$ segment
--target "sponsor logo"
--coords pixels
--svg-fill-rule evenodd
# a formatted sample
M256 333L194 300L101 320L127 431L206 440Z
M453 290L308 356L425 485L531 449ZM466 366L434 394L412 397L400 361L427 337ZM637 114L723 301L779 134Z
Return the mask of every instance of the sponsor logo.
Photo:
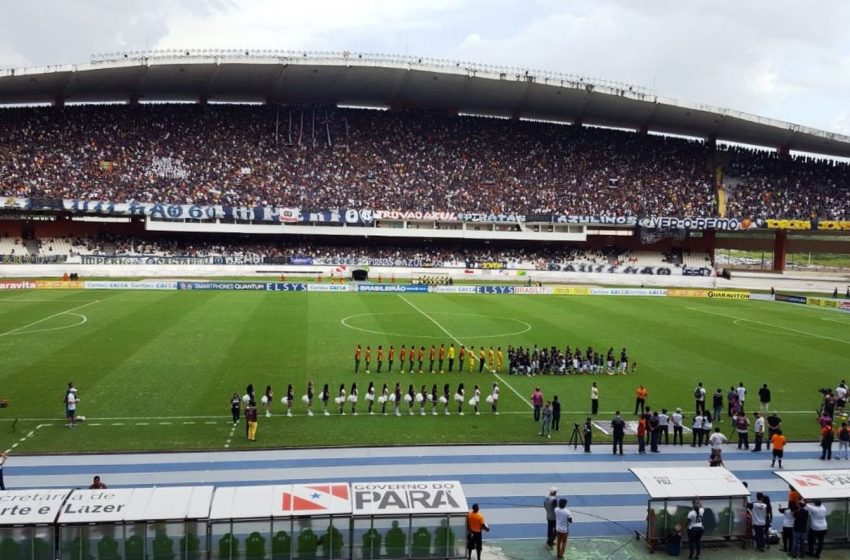
M552 294L557 295L589 295L590 289L586 287L569 287L557 286L552 288Z
M560 215L553 218L554 223L567 224L600 225L616 225L633 226L638 223L637 217L631 216L606 216L602 215L590 216L568 216Z
M283 492L281 499L281 511L296 513L329 513L350 510L349 493L348 484L340 483L332 484L302 485L293 485L291 492Z
M413 292L428 292L428 286L424 285L405 285L391 284L385 285L377 284L365 284L357 286L357 291L362 292L392 292L396 293Z
M470 213L458 213L457 217L460 221L469 222L477 222L500 223L508 222L517 223L526 221L525 215L503 214Z
M14 282L9 282L5 281L0 283L0 290L9 290L30 289L34 289L38 287L35 282L26 281Z
M514 294L531 295L546 295L554 293L552 287L527 287L524 286L520 287L514 287Z
M63 281L35 280L38 289L80 289L84 288L83 282L75 281Z
M795 230L808 230L812 229L812 222L809 220L801 220L793 219L795 220L775 219L767 219L765 222L767 228L770 229Z
M738 230L743 229L741 223L738 219L732 218L698 217L686 217L682 218L670 217L653 217L639 219L639 225L645 228L660 229L713 230Z
M843 301L839 303L839 309L844 310L850 311L850 301Z
M475 286L476 293L483 294L513 294L515 289L513 286L491 286Z
M374 212L374 216L376 220L402 220L425 221L458 221L458 215L452 212L410 211L394 211L383 210Z
M465 293L476 293L476 286L429 286L429 292L434 293L450 293L454 294Z
M828 308L838 308L839 304L838 300L825 299L821 298L809 297L807 299L807 305L811 305L816 306Z
M667 289L630 288L590 288L590 295L625 296L645 296L662 297L667 295Z
M427 513L443 513L447 511L466 512L466 500L458 483L450 482L397 482L395 483L361 483L352 485L353 512L360 514L370 513L374 514Z
M749 299L750 296L749 292L731 291L719 290L710 290L706 292L708 298L717 299Z
M704 298L709 297L708 290L690 289L667 289L667 297L687 297Z
M805 305L807 302L807 297L789 294L783 294L777 293L774 297L775 301L778 301Z
M148 281L139 282L127 281L87 281L82 283L85 289L122 289L145 290L176 290L178 283L173 281L154 282Z
M309 292L348 292L355 291L355 287L348 284L307 284L305 289Z

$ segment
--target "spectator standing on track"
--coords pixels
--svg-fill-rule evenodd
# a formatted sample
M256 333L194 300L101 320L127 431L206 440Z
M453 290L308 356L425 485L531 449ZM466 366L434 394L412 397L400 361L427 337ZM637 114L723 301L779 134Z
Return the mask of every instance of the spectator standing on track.
M636 430L636 434L638 445L638 454L645 454L646 443L647 425L647 419L643 416L641 416L638 421L637 429ZM674 440L675 442L675 435Z
M534 422L539 422L542 408L544 400L543 394L539 387L535 387L535 388L530 398L533 409L533 418Z
M716 422L720 423L723 421L721 420L723 405L723 394L722 389L718 388L714 394L713 393L712 399L713 417Z
M671 421L673 426L673 445L677 445L676 444L678 438L678 445L683 446L683 426L684 418L682 414L682 409L677 407L674 413L671 417Z
M239 422L241 415L241 400L238 393L234 392L230 400L230 407L232 418L233 424L237 424Z
M794 510L791 505L796 506L796 502L790 502L786 508L779 507L779 512L783 514L782 533L782 544L781 551L790 553L792 549L794 520Z
M689 558L699 558L701 550L701 539L704 531L703 522L704 509L699 500L692 501L692 509L687 516L688 531L689 551Z
M591 389L591 414L595 416L598 414L599 402L599 390L597 382L593 381Z
M808 542L808 555L815 558L820 558L824 543L824 539L828 529L827 516L826 508L822 504L821 500L817 499L810 503L806 503L804 507L808 512L809 519Z
M834 440L834 434L832 424L828 424L821 428L821 443L822 453L819 460L832 460L832 448Z
M77 390L72 383L69 383L69 387L65 397L66 417L68 421L67 427L71 429L75 428L76 422L76 410L79 399L77 396Z
M759 412L754 412L754 420L753 429L755 446L752 452L761 452L764 437L765 425L765 420Z
M759 389L760 411L765 412L769 411L769 407L771 399L771 392L766 383Z
M766 422L768 435L767 443L767 447L769 450L772 444L772 439L775 434L781 429L781 419L776 412L771 412L769 416L766 418Z
M248 441L254 442L256 438L256 434L258 426L258 413L255 401L251 400L245 410L245 415L247 426L247 437Z
M591 452L592 436L592 420L589 416L583 426L584 452L589 453Z
M706 390L705 389L702 382L699 382L694 392L695 404L695 413L698 415L704 415L706 410L705 409Z
M661 443L661 438L663 437L665 446L669 444L669 424L670 418L667 412L667 409L662 409L658 415L659 427L659 443Z
M611 422L613 438L613 455L623 455L623 446L625 422L620 415L620 411L618 410Z
M741 448L749 449L749 420L744 412L740 411L735 420L735 428L738 438L738 449L743 449Z
M3 466L7 458L7 454L4 452L0 452L0 490L6 490L3 475Z
M561 498L558 503L558 507L555 511L556 523L556 528L555 526L557 543L556 553L558 558L563 560L568 539L569 531L569 527L572 522L571 512L566 507L568 502L566 498Z
M748 504L751 514L752 524L755 540L757 550L761 552L765 551L766 542L767 520L767 508L764 502L764 495L759 491L756 496L756 501Z
M730 390L727 394L727 415L734 420L737 411L735 409L734 405L737 401L738 397L737 391L735 390L734 386L730 386Z
M548 437L546 438L551 438L552 410L550 402L546 401L542 410L541 415L541 430L538 435Z
M480 560L482 547L482 531L489 531L490 527L486 524L484 516L480 513L478 503L472 504L472 511L468 513L467 520L467 559L471 560L473 550L477 551L477 560Z
M782 461L784 454L784 448L787 441L780 428L772 437L771 440L771 445L773 446L771 466L772 468L775 466L775 462L778 461L779 467L782 470Z
M847 422L842 422L837 435L839 447L837 457L837 459L843 459L847 460L850 459L850 430L848 427Z
M703 423L704 419L702 415L698 414L694 416L692 423L692 447L702 446L703 442Z
M793 543L791 553L792 557L803 557L804 553L804 545L809 528L809 513L802 502L789 502L789 505L793 503L792 509L794 518L793 535Z
M640 414L644 414L645 410L645 406L648 395L648 391L643 385L639 385L635 392L636 397L635 406L635 410L634 414L637 415L640 410Z
M651 415L648 419L648 429L650 433L650 452L656 453L660 452L658 448L660 436L660 425L657 411L653 411Z
M544 499L544 508L546 513L547 527L547 535L546 546L551 549L555 543L555 510L557 506L557 488L553 486L549 490L549 494Z
M552 403L552 428L556 431L560 432L561 404L557 395L554 395Z
M739 409L741 412L745 412L745 403L747 390L744 386L743 382L740 382L738 387L736 391L738 397Z

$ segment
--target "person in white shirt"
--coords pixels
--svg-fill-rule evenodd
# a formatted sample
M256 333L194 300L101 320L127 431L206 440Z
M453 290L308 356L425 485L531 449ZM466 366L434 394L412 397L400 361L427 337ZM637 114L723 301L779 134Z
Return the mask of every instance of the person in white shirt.
M700 415L705 415L705 403L706 391L704 387L702 382L699 382L694 392L695 404L695 414Z
M673 428L673 445L676 445L677 439L680 446L683 445L683 417L681 408L677 408L674 413L671 417Z
M67 428L74 428L76 424L76 407L79 400L76 394L77 389L71 386L68 391L65 399L66 413L66 417L68 421Z
M692 442L691 446L694 447L703 445L703 430L702 428L704 420L703 416L699 414L694 416L692 424Z
M753 428L755 446L752 452L761 452L765 429L765 420L759 412L755 412L754 415L755 418Z
M669 416L667 413L667 409L662 409L661 413L658 414L659 434L659 443L662 437L663 437L665 445L669 444Z
M699 500L692 501L692 509L688 514L687 519L688 527L689 559L699 559L701 548L701 539L704 531L703 522L704 510Z
M819 559L823 548L824 540L828 528L827 521L827 512L825 506L823 506L821 500L815 500L811 503L806 503L804 507L809 511L809 528L807 541L808 543L808 555Z
M836 399L836 411L843 412L845 408L847 395L848 395L848 389L844 380L842 380L837 387L835 391Z
M760 491L756 496L756 501L747 505L751 512L751 518L756 544L756 548L761 552L765 551L767 524L767 507L764 501L764 496Z
M744 409L746 394L747 390L744 386L743 382L740 382L738 387L736 389L740 405L739 410L744 412L745 408Z
M726 444L728 442L728 438L722 433L720 428L718 427L714 429L714 433L710 436L709 440L709 444L712 450L718 450L722 449L722 445Z
M599 397L599 390L597 382L593 382L591 389L591 415L598 415Z
M567 543L569 532L569 528L572 521L571 512L566 507L568 501L564 498L560 498L558 502L558 507L555 511L556 550L558 559L563 559Z
M790 552L792 548L793 538L794 516L794 512L791 508L790 502L786 508L779 507L779 511L783 514L782 533L782 546L781 551Z

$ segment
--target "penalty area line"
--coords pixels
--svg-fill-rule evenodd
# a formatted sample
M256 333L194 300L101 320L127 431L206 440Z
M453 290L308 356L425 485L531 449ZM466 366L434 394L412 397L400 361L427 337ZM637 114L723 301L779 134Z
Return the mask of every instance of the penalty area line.
M27 328L41 323L62 315L67 314L94 304L99 303L100 300L95 300L79 306L74 307L35 321L14 329L1 333L0 336L1 337L13 334L23 330Z
M397 296L422 315L433 323L448 336L458 344L462 346L465 345L437 321L413 303L400 294ZM525 399L518 391L498 374L494 374L496 378L512 391L516 395L531 408L533 407L530 402Z

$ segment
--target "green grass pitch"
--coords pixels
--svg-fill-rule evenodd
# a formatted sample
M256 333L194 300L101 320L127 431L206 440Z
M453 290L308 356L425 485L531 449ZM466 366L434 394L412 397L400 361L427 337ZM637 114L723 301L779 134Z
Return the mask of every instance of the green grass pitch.
M694 383L702 380L710 392L743 381L748 389L748 409L753 411L761 383L770 384L774 408L783 411L784 429L791 439L816 439L815 411L820 401L819 387L834 387L847 373L850 315L776 302L637 297L188 292L29 291L0 294L0 397L11 404L0 411L0 450L14 446L15 453L244 448L262 447L510 442L540 442L527 399L536 385L563 402L562 430L550 442L566 442L573 424L588 416L591 381L600 383L600 420L617 408L631 416L637 384L648 386L650 407L692 411ZM481 415L449 416L407 416L398 417L365 414L367 382L426 385L465 382L468 398L477 382L486 396L495 377L491 374L398 374L353 374L354 345L448 344L454 340L468 345L512 345L626 347L639 365L637 375L515 377L501 372L500 416L492 416L483 400ZM334 397L339 384L357 382L360 389L359 416L307 417L301 399L309 379L319 387L328 382ZM250 381L260 395L268 383L275 391L273 418L260 417L257 443L246 442L243 424L233 428L229 420L229 395L242 394ZM64 429L62 397L68 381L76 383L81 399L79 411L88 421L74 430ZM287 418L279 399L290 382L296 389L295 417ZM724 416L723 431L730 431Z

